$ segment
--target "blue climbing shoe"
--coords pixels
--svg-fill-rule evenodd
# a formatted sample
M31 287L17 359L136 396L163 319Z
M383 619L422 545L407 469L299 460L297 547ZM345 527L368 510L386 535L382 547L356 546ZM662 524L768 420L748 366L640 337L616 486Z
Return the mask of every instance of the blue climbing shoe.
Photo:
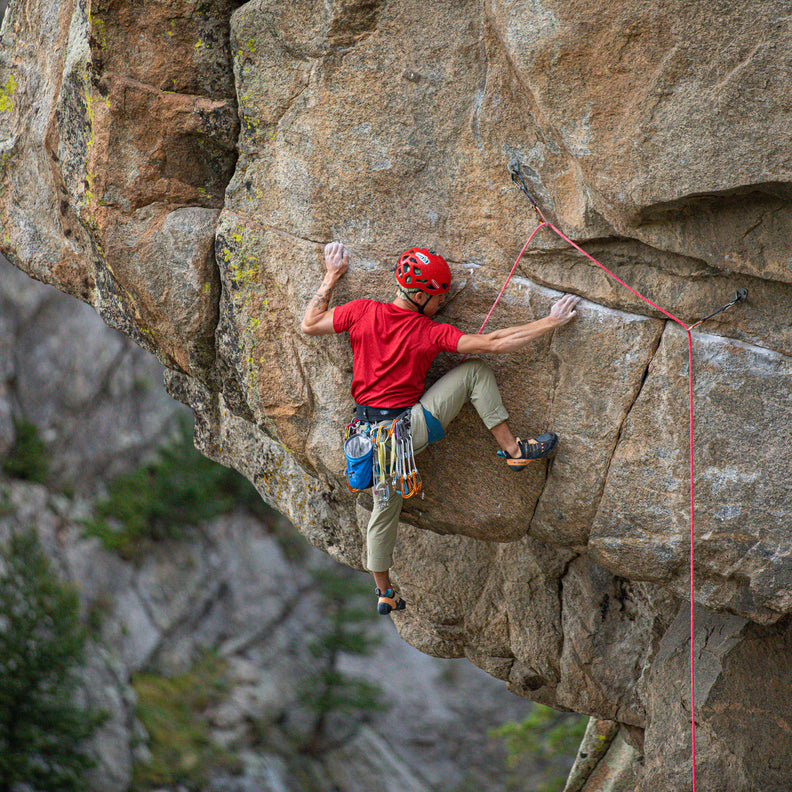
M378 600L377 610L380 615L387 615L394 611L403 610L406 606L406 602L397 595L392 588L387 589L383 592L377 587L375 591L379 599Z
M510 470L517 471L523 470L531 461L546 457L553 453L556 448L559 438L554 432L547 432L533 439L527 440L517 439L520 455L516 457L512 457L503 452Z

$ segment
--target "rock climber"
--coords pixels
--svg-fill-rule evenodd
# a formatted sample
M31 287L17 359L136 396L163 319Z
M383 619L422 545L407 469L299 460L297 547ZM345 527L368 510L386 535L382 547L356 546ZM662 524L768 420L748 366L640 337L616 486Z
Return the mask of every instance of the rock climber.
M436 355L443 351L467 354L516 352L551 330L564 325L576 316L577 296L564 294L552 307L548 315L536 321L483 334L466 334L450 324L435 323L432 319L444 303L453 279L447 262L432 250L412 247L400 256L395 271L397 290L395 298L387 303L361 298L330 309L329 304L334 286L348 269L349 253L341 242L332 242L324 248L326 274L319 288L309 302L301 326L302 333L313 336L349 332L353 353L353 377L351 390L358 420L373 423L391 421L409 410L415 454L443 437L449 424L468 399L494 437L510 470L521 471L532 461L551 455L559 440L552 431L524 441L512 434L492 370L478 359L468 359L450 371L424 392L426 375ZM374 505L367 529L367 567L374 575L379 614L404 609L406 603L393 589L390 572L403 497L393 486L386 501L374 492Z

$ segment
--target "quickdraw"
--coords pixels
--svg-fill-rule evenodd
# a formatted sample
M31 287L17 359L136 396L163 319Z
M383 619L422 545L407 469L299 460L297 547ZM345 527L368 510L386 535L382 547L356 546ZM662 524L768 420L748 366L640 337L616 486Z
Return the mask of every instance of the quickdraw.
M372 459L372 482L376 499L381 508L390 501L391 487L405 498L410 498L422 492L422 482L416 463L411 429L410 410L392 421L376 423L370 423L356 419L346 426L345 442L356 435L367 436L372 441L374 448ZM351 492L360 491L347 483Z
M390 470L394 476L392 483L394 488L398 489L404 498L412 497L422 491L422 482L416 464L412 436L409 411L391 423L391 449Z

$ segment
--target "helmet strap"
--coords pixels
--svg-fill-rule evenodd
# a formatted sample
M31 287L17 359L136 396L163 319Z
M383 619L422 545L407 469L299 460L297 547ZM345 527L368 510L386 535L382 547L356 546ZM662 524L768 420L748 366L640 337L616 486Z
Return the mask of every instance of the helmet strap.
M420 314L424 314L425 308L429 301L429 300L421 304L411 298L411 297L407 296L408 301L414 305L415 305L417 309Z
M425 308L432 296L427 295L428 299L422 304L414 300L404 289L400 290L402 297L415 306L417 310L420 314L424 314Z

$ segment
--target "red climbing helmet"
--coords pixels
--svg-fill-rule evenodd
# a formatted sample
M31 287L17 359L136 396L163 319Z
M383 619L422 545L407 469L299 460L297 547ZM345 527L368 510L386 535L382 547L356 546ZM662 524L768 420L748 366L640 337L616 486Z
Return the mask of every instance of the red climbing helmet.
M447 261L433 251L415 247L406 251L400 256L395 271L396 278L400 285L408 290L416 288L429 295L438 295L447 292L450 288L452 277Z

